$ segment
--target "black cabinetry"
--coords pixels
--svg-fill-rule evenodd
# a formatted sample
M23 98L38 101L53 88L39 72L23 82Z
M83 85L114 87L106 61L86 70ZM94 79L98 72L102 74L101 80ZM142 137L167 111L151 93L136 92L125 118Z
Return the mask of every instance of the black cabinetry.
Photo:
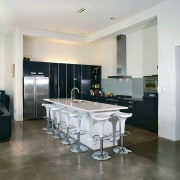
M74 86L74 65L72 64L67 64L67 98L70 98L71 96L71 91Z
M77 87L79 89L80 93L80 94L77 94L77 92L74 93L76 93L75 96L80 99L81 99L81 95L82 91L83 91L82 86L82 80L81 82L82 76L82 68L80 64L78 65L79 64L75 64L74 67L74 87Z
M127 120L127 124L131 125L135 125L136 124L134 118L135 120L135 115L134 117L135 113L135 106L134 108L135 104L134 101L129 99L119 99L119 105L122 106L128 107L128 109L121 110L122 112L131 113L132 113L132 117L128 118Z
M50 81L50 88L49 86L50 92L50 98L66 98L66 64L56 63L50 63L50 71L49 75Z
M91 78L91 65L81 65L82 72L81 79L86 80L90 80Z
M23 63L23 72L24 76L33 75L40 75L49 76L49 63L47 62L42 62L30 61L24 60Z
M158 105L157 98L147 97L146 97L141 100L135 100L125 99L119 100L119 105L125 106L129 108L125 110L120 110L123 112L132 113L132 117L128 118L126 123L129 125L139 128L140 128L153 132L157 133L158 129Z
M54 63L30 61L31 60L24 60L23 63L23 72L24 76L39 75L48 76L50 80L49 87L50 94L49 98L69 98L71 95L71 90L73 87L77 87L80 91L80 93L75 92L76 94L76 98L81 98L85 94L89 94L91 89L93 90L94 94L98 94L101 87L101 66L88 65L74 64Z
M49 85L50 85L49 88L50 94L50 98L54 98L58 97L58 85L59 87L58 78L59 80L58 75L58 64L56 63L50 63L50 73L49 80L50 78Z
M156 93L148 93L150 94L146 94L143 99L144 99L144 104L143 108L144 116L144 121L147 123L143 124L143 128L149 130L153 132L158 132L158 94Z
M67 64L61 63L59 63L58 66L58 78L59 76L58 83L59 81L58 88L58 98L66 98L67 96L67 84L66 80L67 76Z
M82 97L83 100L91 101L95 102L106 103L106 97L104 96L95 96L84 94Z

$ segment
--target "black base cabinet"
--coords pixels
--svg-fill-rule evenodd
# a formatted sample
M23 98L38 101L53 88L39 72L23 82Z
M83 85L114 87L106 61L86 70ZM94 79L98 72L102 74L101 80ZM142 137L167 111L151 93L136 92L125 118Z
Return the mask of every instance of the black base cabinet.
M93 96L88 94L84 94L82 97L83 100L91 101L95 102L106 103L106 97L102 96Z
M156 98L146 98L142 100L129 100L123 99L125 100L120 100L119 105L126 106L129 108L126 110L120 110L123 112L132 113L132 117L128 118L126 122L126 124L139 128L140 128L156 133L158 132L158 103Z
M156 133L158 132L158 98L156 97L145 97L143 103L144 101L144 106L143 111L144 115L144 119L146 123L144 125L143 123L143 128Z

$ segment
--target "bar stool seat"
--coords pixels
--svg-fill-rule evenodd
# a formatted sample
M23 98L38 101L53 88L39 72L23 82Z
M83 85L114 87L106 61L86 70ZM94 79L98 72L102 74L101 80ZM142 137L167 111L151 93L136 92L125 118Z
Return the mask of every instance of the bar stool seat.
M107 136L104 136L104 125L107 120L109 120L111 113L107 112L103 112L105 113L97 113L91 114L91 116L95 121L96 119L97 126L98 124L99 133L100 149L100 150L95 152L92 154L92 158L96 160L106 160L111 159L111 155L107 152L103 150L103 143L104 139L107 139Z
M124 139L123 141L125 134L125 125L127 118L131 117L132 115L132 113L129 113L119 112L112 115L117 118L118 118L119 122L119 124L120 128L119 126L120 132L119 131L120 139L120 146L114 147L113 150L115 153L120 154L127 154L133 151L131 151L131 150L125 147L124 146L124 141L123 143Z
M77 153L84 152L88 151L88 148L82 144L80 142L80 135L86 134L85 133L85 131L81 131L81 119L83 115L80 111L74 111L73 113L73 110L70 114L70 117L74 119L76 122L76 132L73 134L77 134L77 142L76 144L71 146L70 151L73 152Z

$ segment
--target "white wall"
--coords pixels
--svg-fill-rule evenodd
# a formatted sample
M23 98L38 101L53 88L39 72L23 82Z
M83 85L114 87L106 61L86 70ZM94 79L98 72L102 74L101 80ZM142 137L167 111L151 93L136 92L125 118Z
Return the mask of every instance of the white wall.
M147 75L158 74L158 67L157 69L158 63L158 55L157 32L157 21L155 20L150 22L143 28L142 35L142 41L143 51L142 49L143 55L143 75Z
M179 79L180 75L180 70L179 72L180 66L180 46L177 46L175 49L175 59L176 63L175 61L176 69L176 136L177 140L179 138L180 122L180 111L179 113L180 107L180 77Z
M93 57L91 58L95 59L93 60L102 66L102 78L105 79L110 75L115 75L116 73L116 38L110 38L112 39L107 39L101 40L93 44Z
M179 9L180 5L180 0L170 0L160 5L158 11L158 71L159 77L158 81L161 92L159 95L159 115L158 119L159 123L159 136L162 137L173 140L180 140L180 129L176 127L177 121L180 121L176 117L176 78L175 47L180 45L180 21L176 17L180 17L180 13ZM178 111L177 113L179 113L179 109Z
M13 110L14 104L13 106L14 102L14 76L12 76L16 74L13 74L12 69L12 65L15 64L14 60L13 56L14 57L13 39L13 34L11 33L8 34L6 34L5 49L5 56L6 54L5 59L6 63L5 64L5 73L4 71L5 79L5 84L4 82L5 86L6 94L8 94L10 98L10 107L9 107L13 117Z
M154 24L149 24L147 28L147 25L146 27L142 26L137 29L134 29L125 33L126 37L126 41L127 61L127 75L131 75L135 78L143 77L144 75L148 75L157 74L157 68L156 68L158 63L157 54L157 36L156 23L153 23ZM116 39L117 38L113 37L97 41L93 46L94 51L93 52L93 59L97 62L102 65L102 78L105 79L110 75L116 75L117 61L117 54ZM156 22L156 20L152 21Z
M39 61L58 62L66 63L83 64L96 64L92 57L92 49L90 45L83 44L77 43L63 42L59 41L54 41L50 39L39 38L29 37L24 37L23 40L23 55L30 58L33 61Z
M1 35L0 33L0 65L1 63L0 68L0 89L3 90L5 89L4 80L5 80L4 76L5 66L5 35Z
M142 29L138 29L140 30L132 31L129 33L127 33L127 44L126 42L127 48L127 74L133 76L133 78L142 77L143 75L143 46L142 41L143 43L142 34Z

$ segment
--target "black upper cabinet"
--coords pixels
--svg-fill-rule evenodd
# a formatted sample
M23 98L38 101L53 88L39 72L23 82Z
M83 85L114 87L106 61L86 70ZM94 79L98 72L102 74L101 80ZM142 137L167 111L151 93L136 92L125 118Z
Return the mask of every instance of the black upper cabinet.
M82 65L82 79L85 80L90 80L91 78L91 66L89 65Z
M57 98L58 96L59 81L58 72L58 63L50 63L50 74L49 79L50 79L49 83L50 82L49 86L50 94L50 98Z
M47 62L42 62L30 61L24 60L23 63L23 72L24 76L33 75L40 75L49 76L49 63Z
M75 64L74 67L74 87L77 87L79 89L80 93L82 93L83 89L82 86L83 88L82 80L81 82L82 73L82 69L81 65ZM81 94L79 94L78 96L77 94L77 98L81 98Z
M50 80L50 98L66 98L66 64L56 63L50 63L50 78L49 76Z
M67 64L67 98L70 98L71 96L71 91L74 86L74 65L72 64Z
M67 70L67 65L62 63L62 64L60 63L58 67L58 75L59 79L58 82L59 80L58 89L58 98L66 98L67 96L67 88L66 84Z
M82 78L82 66L79 64L75 64L74 67L74 80L81 80Z

